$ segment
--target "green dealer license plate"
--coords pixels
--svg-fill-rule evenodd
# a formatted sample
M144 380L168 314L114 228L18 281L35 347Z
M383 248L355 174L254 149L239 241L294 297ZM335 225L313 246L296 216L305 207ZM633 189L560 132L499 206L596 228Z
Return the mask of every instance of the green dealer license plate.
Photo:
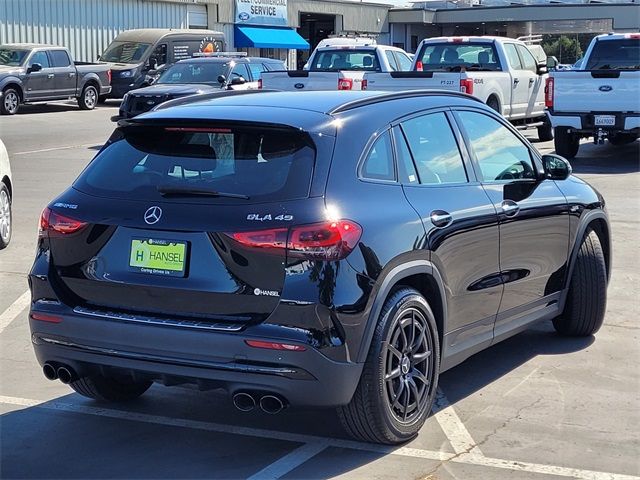
M186 261L187 243L183 242L157 239L139 238L133 238L131 244L129 266L131 270L141 273L160 275L184 277L185 273Z

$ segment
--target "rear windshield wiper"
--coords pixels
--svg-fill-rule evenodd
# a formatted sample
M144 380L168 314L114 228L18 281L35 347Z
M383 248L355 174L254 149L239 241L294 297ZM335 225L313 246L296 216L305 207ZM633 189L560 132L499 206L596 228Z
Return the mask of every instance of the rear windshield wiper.
M249 196L241 194L222 192L198 188L166 185L161 185L157 187L157 191L163 196L203 196L218 197L235 198L249 200Z

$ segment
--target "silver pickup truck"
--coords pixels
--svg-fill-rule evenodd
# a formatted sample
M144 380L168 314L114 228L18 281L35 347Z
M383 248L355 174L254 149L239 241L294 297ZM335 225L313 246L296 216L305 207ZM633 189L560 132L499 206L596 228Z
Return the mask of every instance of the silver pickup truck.
M80 108L86 110L94 109L99 98L107 95L111 90L111 72L108 65L73 61L69 51L63 47L39 44L0 44L0 114L12 115L18 112L20 104L43 102L76 98Z

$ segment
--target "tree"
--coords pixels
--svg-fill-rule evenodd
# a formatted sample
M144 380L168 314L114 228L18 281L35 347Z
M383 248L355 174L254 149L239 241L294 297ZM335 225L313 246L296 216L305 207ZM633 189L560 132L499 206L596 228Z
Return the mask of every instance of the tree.
M549 37L544 40L542 45L547 55L556 57L560 63L571 64L575 62L582 57L583 52L579 42L577 39L568 37L563 35L555 38Z

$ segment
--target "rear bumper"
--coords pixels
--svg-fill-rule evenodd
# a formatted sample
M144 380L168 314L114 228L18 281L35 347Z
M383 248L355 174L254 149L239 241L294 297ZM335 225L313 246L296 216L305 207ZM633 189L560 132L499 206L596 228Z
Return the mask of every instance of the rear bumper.
M600 129L606 132L627 132L631 133L640 130L640 113L604 112L582 112L574 113L556 112L549 110L547 115L553 127L565 127L570 128L578 133L591 134ZM606 126L595 126L595 115L611 115L615 117L615 121L614 125Z
M362 364L333 361L316 349L306 345L306 351L284 351L253 348L244 343L246 339L267 340L264 336L252 335L252 326L236 331L219 331L172 325L165 326L144 324L76 313L65 308L65 313L48 305L42 307L36 302L34 311L58 316L62 319L58 324L30 319L33 346L39 363L51 362L71 366L80 375L107 371L147 378L167 385L185 383L197 384L202 388L222 388L231 393L242 390L248 390L277 393L293 405L320 407L327 407L347 404L352 397L360 377ZM282 341L282 332L274 332L275 341Z

